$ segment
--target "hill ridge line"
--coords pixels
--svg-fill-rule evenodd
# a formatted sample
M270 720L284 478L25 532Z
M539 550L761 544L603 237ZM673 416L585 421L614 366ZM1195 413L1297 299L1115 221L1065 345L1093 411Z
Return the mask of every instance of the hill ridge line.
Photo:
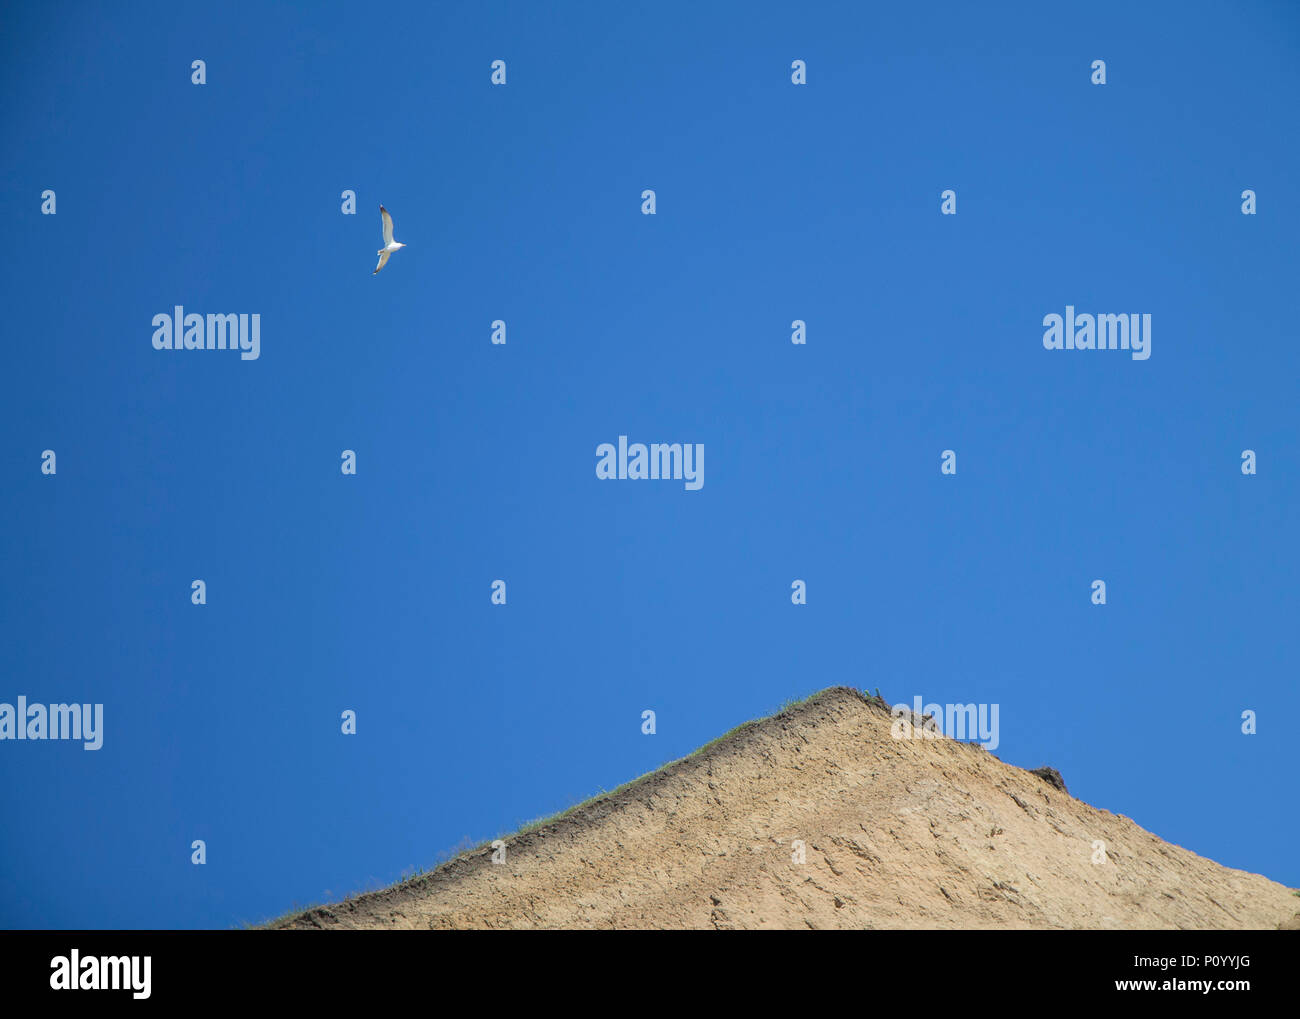
M837 685L819 691L770 715L746 721L684 756L667 762L654 770L646 772L607 792L599 793L557 814L546 817L534 827L529 825L501 838L506 844L508 853L512 849L525 850L544 837L557 834L567 826L577 826L584 822L601 820L629 798L629 794L649 789L652 784L667 781L686 765L700 763L728 748L728 744L743 737L752 737L761 726L784 717L798 717L827 702L844 697L889 715L890 707L853 687ZM396 893L418 893L438 881L454 881L467 869L473 869L493 840L486 840L438 864L429 871L381 889L376 889L349 896L337 903L312 906L267 922L264 927L283 928L347 906L360 906L389 899Z
M509 866L492 865L487 841L400 883L285 915L262 926L273 929L325 929L355 926L762 926L767 915L813 914L808 926L913 926L910 916L887 902L887 885L929 868L922 882L944 896L918 908L925 917L943 919L943 911L972 914L981 926L1132 926L1145 908L1173 918L1157 925L1233 926L1266 912L1274 928L1290 917L1275 882L1215 863L1158 838L1126 817L1085 803L1070 794L1053 768L1025 769L1002 761L978 743L955 740L943 732L895 739L893 707L849 686L831 686L765 717L749 720L682 757L503 838ZM783 870L770 861L792 832L807 838L809 868ZM841 889L828 911L803 886L824 863ZM1103 836L1115 867L1079 868L1085 841ZM748 914L737 916L721 905L722 885L739 892ZM1070 894L1083 898L1092 924L1079 920ZM1220 903L1235 894L1250 898L1236 913ZM1097 882L1115 886L1102 895ZM720 889L700 894L712 882Z

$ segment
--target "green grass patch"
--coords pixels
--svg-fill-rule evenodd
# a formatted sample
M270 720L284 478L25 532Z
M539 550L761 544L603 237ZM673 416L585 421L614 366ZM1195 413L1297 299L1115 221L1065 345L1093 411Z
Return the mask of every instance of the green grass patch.
M819 690L801 698L788 699L772 714L743 722L683 757L674 759L611 790L602 789L590 797L558 812L529 821L513 831L498 834L497 839L509 842L554 824L606 798L616 796L676 765L700 756L728 740L772 717L805 705L824 691ZM474 843L467 837L450 850L439 855L431 867L421 867L405 873L399 882L386 888L396 890L419 883L446 865L467 855L474 855L487 851L495 839ZM296 907L283 915L257 926L272 926L293 921L314 910L329 907L331 903L318 903L303 907ZM877 687L874 695L862 690L864 698L890 710ZM368 892L355 892L342 899L344 903Z

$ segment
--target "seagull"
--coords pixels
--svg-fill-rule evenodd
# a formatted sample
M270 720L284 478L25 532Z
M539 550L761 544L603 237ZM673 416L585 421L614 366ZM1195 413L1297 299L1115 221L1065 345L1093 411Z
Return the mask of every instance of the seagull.
M382 235L385 246L378 251L379 261L377 266L372 275L377 274L385 265L392 253L405 246L403 243L394 241L393 236L393 221L391 216L381 204L380 208L382 223Z

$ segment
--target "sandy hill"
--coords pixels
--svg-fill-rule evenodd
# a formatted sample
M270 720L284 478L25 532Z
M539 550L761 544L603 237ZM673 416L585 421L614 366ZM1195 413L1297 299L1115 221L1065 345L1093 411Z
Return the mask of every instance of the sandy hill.
M1275 928L1298 924L1300 897L1265 877L1227 868L1163 841L1128 819L1078 801L1047 777L1003 763L980 747L948 739L894 739L887 705L840 686L771 717L747 724L691 755L507 841L506 863L493 864L491 847L483 846L403 884L281 919L270 926L295 929L514 927L721 928ZM1106 863L1093 863L1095 840L1105 843ZM804 862L795 862L796 840L803 842Z

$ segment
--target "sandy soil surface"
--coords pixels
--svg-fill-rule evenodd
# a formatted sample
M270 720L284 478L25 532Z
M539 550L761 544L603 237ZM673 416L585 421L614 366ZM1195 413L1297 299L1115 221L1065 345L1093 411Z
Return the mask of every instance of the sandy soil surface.
M273 927L303 929L386 928L1263 928L1300 926L1300 901L1290 889L1257 875L1224 867L1148 833L1128 818L1090 807L1037 774L1005 764L978 746L946 739L895 739L886 707L842 686L740 729L697 753L507 842L505 864L493 864L491 847L473 850L413 881L275 921ZM1105 862L1097 863L1096 841L1104 844Z

